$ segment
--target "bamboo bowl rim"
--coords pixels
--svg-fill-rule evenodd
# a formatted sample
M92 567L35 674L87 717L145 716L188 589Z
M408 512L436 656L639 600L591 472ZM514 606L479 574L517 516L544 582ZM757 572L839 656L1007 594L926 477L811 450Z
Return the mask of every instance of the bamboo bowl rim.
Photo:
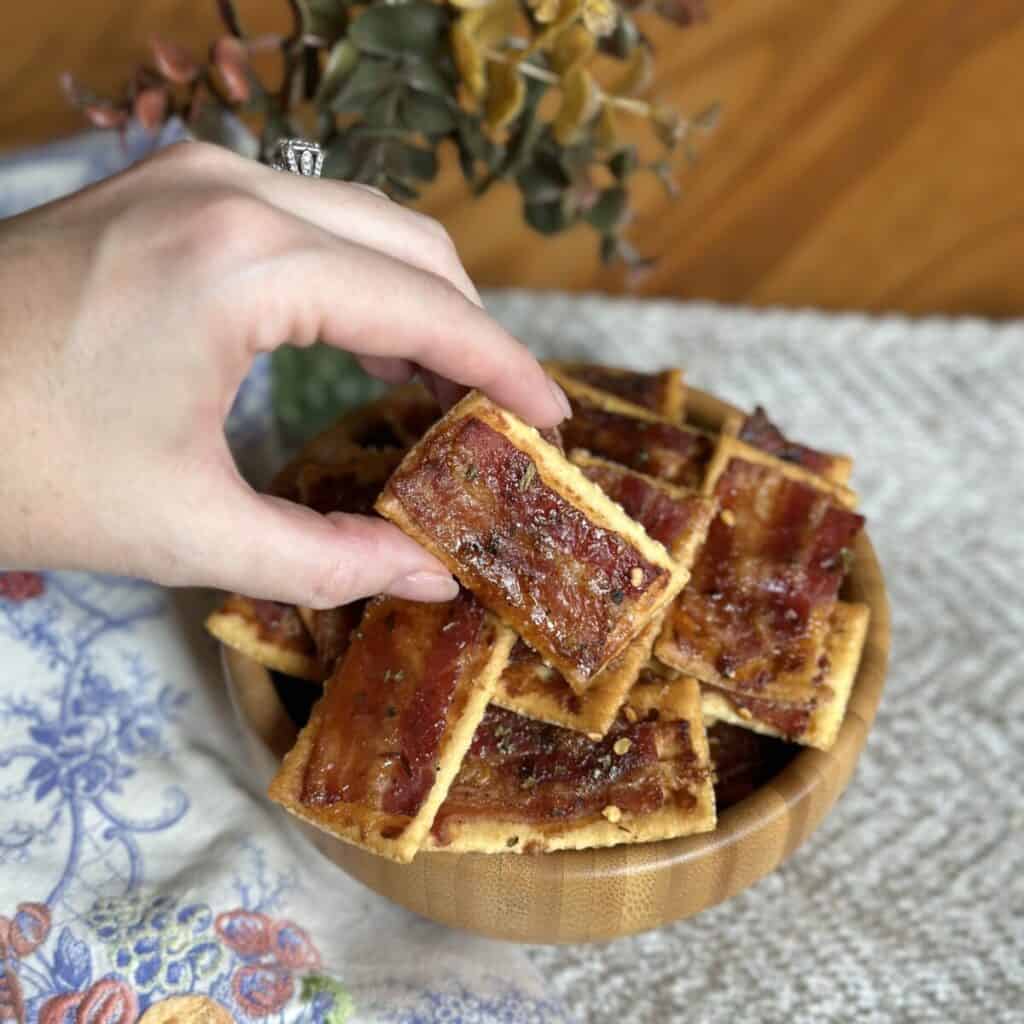
M428 918L494 938L545 943L607 940L656 927L693 915L737 894L783 863L820 824L850 780L878 708L886 676L890 641L890 612L881 568L866 532L856 539L854 568L844 585L843 598L869 604L871 617L857 676L837 741L830 751L800 749L779 773L720 815L714 832L642 844L531 855L420 852L410 864L396 864L298 822L293 823L330 860L375 891ZM221 655L229 691L251 752L268 780L295 739L296 729L281 702L268 670L226 646ZM698 425L717 427L736 408L700 390L688 389L688 414Z

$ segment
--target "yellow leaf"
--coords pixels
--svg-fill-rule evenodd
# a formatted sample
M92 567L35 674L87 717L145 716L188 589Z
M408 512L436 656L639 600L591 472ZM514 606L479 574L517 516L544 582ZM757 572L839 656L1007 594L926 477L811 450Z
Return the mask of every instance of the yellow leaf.
M462 10L474 10L490 6L495 0L448 0L452 7Z
M558 15L561 5L561 0L528 0L528 4L534 14L537 21L542 24L548 24L554 21Z
M602 148L611 151L617 149L619 144L618 127L614 111L610 105L606 103L602 107L597 126L596 136L598 143Z
M600 100L599 90L591 75L578 65L574 65L560 80L562 99L560 107L552 126L556 140L564 146L572 142L582 126L593 116Z
M479 7L464 14L461 20L465 22L466 29L482 47L498 46L505 43L508 38L515 33L520 23L520 10L517 0L493 0L484 6Z
M559 34L550 52L551 64L555 71L561 75L574 65L587 63L596 51L596 41L592 33L580 24L574 24Z
M564 28L576 21L580 15L584 8L586 0L561 0L557 14L551 23L551 29L558 30Z
M649 85L653 72L653 59L649 48L642 44L635 47L628 58L628 63L620 80L608 90L611 94L619 96L632 96L641 92Z
M466 17L458 19L453 25L450 33L453 55L460 79L471 94L478 100L482 99L487 89L485 61L482 49L466 24Z
M560 0L558 7L550 22L534 37L532 41L520 55L520 60L525 60L542 51L549 51L555 44L563 32L579 18L583 7L584 0Z
M492 62L489 71L489 79L485 110L485 123L492 132L496 132L510 123L521 111L525 96L525 84L516 67L505 62Z
M610 35L615 28L618 18L618 11L614 0L584 0L583 7L583 21L587 28L598 37Z

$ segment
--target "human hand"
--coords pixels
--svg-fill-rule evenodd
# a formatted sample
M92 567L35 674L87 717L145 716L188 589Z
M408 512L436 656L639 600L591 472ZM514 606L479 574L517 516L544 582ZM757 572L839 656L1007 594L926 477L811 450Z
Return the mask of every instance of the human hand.
M438 224L363 187L282 174L202 143L184 143L77 195L0 224L0 496L0 564L10 568L73 568L142 576L169 585L208 585L322 609L381 591L420 600L450 599L457 587L441 563L384 520L338 514L325 517L281 499L255 493L240 477L226 444L222 424L254 356L288 342L304 347L319 339L354 353L368 372L393 383L422 369L442 400L452 400L462 387L476 387L538 427L552 426L569 413L566 399L529 353L485 313L448 237Z

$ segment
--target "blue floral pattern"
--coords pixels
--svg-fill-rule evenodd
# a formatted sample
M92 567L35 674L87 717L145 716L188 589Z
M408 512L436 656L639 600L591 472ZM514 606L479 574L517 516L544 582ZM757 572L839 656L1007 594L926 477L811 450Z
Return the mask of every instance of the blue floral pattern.
M29 859L36 844L64 843L67 855L45 898L46 905L60 904L69 881L77 874L89 845L93 857L115 864L128 890L139 883L141 859L139 837L174 826L188 810L188 797L179 787L166 787L159 808L143 819L133 815L121 804L141 761L169 757L166 733L188 696L161 682L137 652L122 650L116 658L102 641L111 633L130 633L135 626L165 613L165 597L154 587L134 581L67 574L38 576L38 592L22 598L0 598L0 636L31 649L47 673L58 680L55 687L34 696L4 696L0 701L0 722L22 724L25 742L0 749L0 865Z

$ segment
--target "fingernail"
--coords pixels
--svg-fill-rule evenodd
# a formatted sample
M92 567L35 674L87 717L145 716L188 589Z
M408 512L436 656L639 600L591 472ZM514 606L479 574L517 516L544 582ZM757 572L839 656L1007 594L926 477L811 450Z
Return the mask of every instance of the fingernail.
M453 600L459 593L459 585L451 576L425 571L418 571L396 579L389 584L385 591L389 595L414 601L437 602Z
M547 378L551 393L561 410L564 418L569 418L573 414L569 400L564 391L551 377Z

